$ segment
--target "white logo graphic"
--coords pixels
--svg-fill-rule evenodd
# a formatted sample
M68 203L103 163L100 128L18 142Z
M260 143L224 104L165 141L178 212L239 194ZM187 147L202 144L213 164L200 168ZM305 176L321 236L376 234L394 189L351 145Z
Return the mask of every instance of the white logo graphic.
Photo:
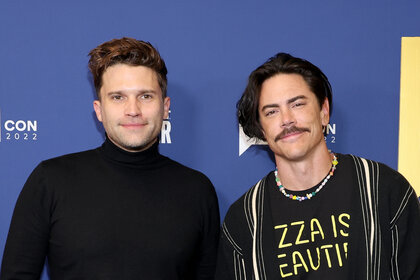
M336 125L335 123L333 124L329 124L325 127L324 127L323 131L325 134L325 131L327 135L330 134L336 134Z
M256 138L250 138L243 133L243 129L240 124L239 127L239 156L241 156L250 146L255 145L267 145L267 142ZM335 123L333 124L328 124L324 130L324 133L330 137L325 136L324 139L329 143L335 143L336 139L336 125Z
M334 122L333 124L329 124L325 127L323 131L325 136L324 137L324 138L328 145L329 142L330 143L335 144L336 142L336 135L335 137L336 131L336 125Z
M0 143L2 140L11 141L23 140L26 141L30 140L35 141L37 140L38 122L37 120L9 120L11 119L5 121L1 128L5 128L4 140L2 133L2 129L0 129ZM0 124L2 123L1 110L0 111Z
M168 116L168 119L164 119L162 125L160 139L160 143L165 144L170 144L172 143L170 134L171 130L171 127L170 116ZM171 112L171 110L169 110L169 115Z
M27 120L29 121L20 120L16 121L16 122L12 120L7 120L4 125L4 128L8 131L15 131L15 130L20 132L25 131L37 131L37 120L33 121Z
M251 138L245 135L245 134L241 125L239 125L239 156L241 156L250 146L255 145L267 145L267 142L261 140L256 138Z

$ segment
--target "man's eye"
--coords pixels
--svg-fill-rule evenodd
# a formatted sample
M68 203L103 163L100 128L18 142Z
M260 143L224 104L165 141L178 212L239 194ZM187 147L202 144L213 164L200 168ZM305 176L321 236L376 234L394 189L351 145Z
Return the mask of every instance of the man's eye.
M111 99L114 100L121 100L122 98L122 96L118 95L115 95L111 96Z
M296 103L292 106L295 107L300 107L304 105L304 103Z
M153 97L149 94L145 94L140 97L143 99L150 99Z
M265 115L268 116L272 115L277 111L273 110L269 110L271 111L266 111Z

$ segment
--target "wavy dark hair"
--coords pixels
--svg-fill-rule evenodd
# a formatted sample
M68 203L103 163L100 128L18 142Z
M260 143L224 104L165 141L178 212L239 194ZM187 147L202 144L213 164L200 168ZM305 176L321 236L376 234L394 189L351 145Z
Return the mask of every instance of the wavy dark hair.
M259 119L259 113L258 111L261 88L264 81L278 74L300 74L306 82L312 92L316 95L320 108L327 97L330 109L329 113L331 116L332 110L332 89L327 77L319 68L308 61L303 59L294 57L286 53L278 53L256 69L250 74L247 85L240 99L237 104L237 116L239 123L242 127L245 134L249 137L255 137L264 141L265 139Z
M116 64L125 64L133 66L145 66L155 71L157 75L159 85L161 89L163 98L166 97L167 85L167 69L164 61L157 50L148 42L138 40L131 38L124 37L120 39L114 39L104 43L91 50L89 53L90 58L88 66L93 76L94 84L97 96L100 98L100 90L102 86L102 77L107 68Z

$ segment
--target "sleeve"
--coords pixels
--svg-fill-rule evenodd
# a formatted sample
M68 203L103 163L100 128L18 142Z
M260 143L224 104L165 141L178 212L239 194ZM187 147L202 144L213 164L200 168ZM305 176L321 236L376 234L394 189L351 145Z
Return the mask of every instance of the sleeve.
M43 176L42 163L30 175L21 192L16 203L7 239L3 256L0 278L1 280L16 279L22 280L29 279L39 279L44 264L48 249L50 210L51 200L46 187L45 177Z
M420 207L419 200L413 188L404 179L405 183L404 191L400 197L403 197L394 205L396 210L391 220L391 238L392 242L391 273L393 279L414 279L420 279Z
M227 280L246 279L246 275L245 262L243 255L243 250L232 237L227 226L226 218L222 226L219 244L218 258L217 263L215 280ZM226 217L227 219L230 217Z
M205 195L205 199L202 205L203 220L202 227L202 235L199 253L197 260L198 261L195 279L205 280L214 279L214 273L216 264L218 243L220 226L220 219L218 202L216 193L213 186L210 181L206 178L209 185L209 192Z

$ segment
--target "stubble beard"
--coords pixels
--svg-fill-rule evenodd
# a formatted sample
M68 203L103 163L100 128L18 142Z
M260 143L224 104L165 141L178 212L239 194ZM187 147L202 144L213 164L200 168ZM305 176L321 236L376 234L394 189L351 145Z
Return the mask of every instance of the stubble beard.
M132 135L121 133L117 134L117 139L113 139L109 137L116 145L125 150L131 152L139 152L147 149L150 147L157 141L160 129L156 131L151 130L153 131L145 131L147 135L139 136L137 137Z

